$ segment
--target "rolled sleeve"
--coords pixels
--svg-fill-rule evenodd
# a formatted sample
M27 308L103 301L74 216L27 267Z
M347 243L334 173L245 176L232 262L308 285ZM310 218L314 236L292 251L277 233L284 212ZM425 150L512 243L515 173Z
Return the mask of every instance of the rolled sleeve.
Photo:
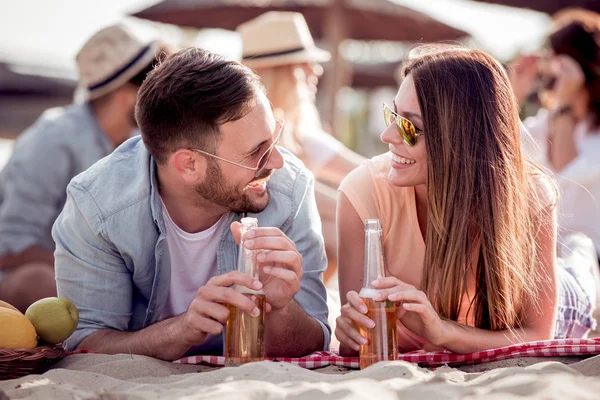
M85 338L94 332L105 329L124 331L128 329L132 313L132 277L122 258L113 245L105 238L103 217L88 192L72 183L67 190L67 201L63 210L53 226L52 234L56 243L55 258L55 270L58 296L71 300L78 309L80 318L76 331L65 343L69 350L76 349Z
M300 176L296 182L293 192L294 205L291 217L292 221L284 231L289 238L295 242L297 249L303 257L303 274L300 291L295 295L295 300L305 311L309 315L316 319L322 327L324 338L324 350L328 350L331 337L331 330L328 320L327 296L326 289L321 277L327 266L327 260L325 254L324 243L321 231L321 224L314 195L314 177L305 171Z

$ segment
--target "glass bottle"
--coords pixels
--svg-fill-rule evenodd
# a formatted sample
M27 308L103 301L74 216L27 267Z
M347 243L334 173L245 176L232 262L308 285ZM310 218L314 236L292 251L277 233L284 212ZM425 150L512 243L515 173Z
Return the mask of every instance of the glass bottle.
M235 285L233 289L252 299L260 311L259 315L255 317L228 304L229 316L227 321L224 347L225 361L225 366L234 366L256 361L262 361L265 357L265 296L263 290L257 291ZM238 258L237 270L258 279L259 273L259 267L256 257L258 252L244 248L244 238L246 231L258 227L256 218L241 218L241 235Z
M377 362L397 359L396 314L396 304L390 300L376 301L372 298L379 290L372 286L373 281L385 276L385 268L382 244L382 233L379 219L367 219L365 225L365 247L364 278L363 287L358 295L367 307L367 316L376 323L373 329L356 324L360 334L367 339L367 343L360 346L360 368L363 369Z

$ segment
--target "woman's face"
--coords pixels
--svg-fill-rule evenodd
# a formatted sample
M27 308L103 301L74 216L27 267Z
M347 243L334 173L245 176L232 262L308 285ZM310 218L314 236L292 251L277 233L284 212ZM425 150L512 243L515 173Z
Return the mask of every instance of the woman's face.
M388 178L394 186L404 187L422 185L426 183L427 175L427 158L425 142L425 137L428 133L423 131L423 123L413 79L409 74L403 81L393 101L392 109L399 115L411 121L417 130L423 132L422 136L417 137L416 144L412 147L406 145L401 136L395 122L390 125L381 135L381 140L389 145L389 149L392 154L391 167Z

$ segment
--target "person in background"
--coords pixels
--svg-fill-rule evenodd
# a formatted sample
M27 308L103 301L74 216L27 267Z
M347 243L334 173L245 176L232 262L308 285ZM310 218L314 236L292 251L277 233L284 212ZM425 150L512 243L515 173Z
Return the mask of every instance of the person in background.
M158 41L144 39L126 23L119 23L105 28L94 34L82 47L76 57L79 74L79 92L83 94L85 102L48 110L16 140L13 154L0 174L0 299L8 302L23 311L37 299L57 295L54 274L54 243L51 236L51 227L65 204L67 185L71 179L108 154L137 131L134 111L139 87L157 60L161 47Z
M363 285L364 219L376 218L381 221L387 275L372 283L382 291L373 299L397 302L398 348L402 351L443 348L456 353L470 353L520 342L569 337L584 337L595 324L592 314L594 302L580 284L591 275L575 275L571 269L556 265L556 189L546 175L523 155L518 108L503 66L486 53L461 47L423 46L412 51L404 67L404 78L393 101L382 109L387 126L380 137L390 151L366 162L347 177L340 186L338 212L340 290L344 303L335 332L342 345L341 355L354 355L365 340L355 326L373 327L374 322L365 315L367 310L357 293Z
M568 236L574 233L581 233L590 238L593 243L592 251L600 254L600 137L600 35L600 13L578 10L563 10L554 16L547 42L547 48L537 54L519 57L509 68L509 76L517 100L521 103L535 93L543 106L536 115L525 119L523 123L531 137L525 134L524 141L528 153L533 159L553 172L560 190L559 214L560 240L564 242L569 241Z
M275 110L282 113L286 121L286 125L280 145L300 158L316 177L315 191L318 209L322 220L325 243L329 265L324 277L326 284L335 273L337 266L337 240L335 226L336 190L345 176L361 164L364 158L346 147L323 129L315 103L315 98L318 82L323 70L320 64L330 59L330 53L316 47L306 22L302 14L294 12L268 12L237 27L243 46L242 63L256 71L267 89L267 95Z
M80 311L80 321L76 331L65 343L69 349L87 349L109 354L134 353L173 361L187 353L223 355L223 329L229 316L228 304L254 315L259 311L252 300L232 288L233 284L264 291L267 308L265 335L266 353L271 356L296 357L328 349L330 340L325 287L320 278L327 265L311 174L295 156L277 147L285 122L275 119L259 78L245 66L201 49L189 48L164 59L150 74L141 87L135 113L142 137L134 137L69 183L67 202L51 231L56 242L56 281L59 296L70 299ZM241 218L246 214L257 217L259 227L246 234L245 247L261 252L257 257L260 267L259 281L236 270Z

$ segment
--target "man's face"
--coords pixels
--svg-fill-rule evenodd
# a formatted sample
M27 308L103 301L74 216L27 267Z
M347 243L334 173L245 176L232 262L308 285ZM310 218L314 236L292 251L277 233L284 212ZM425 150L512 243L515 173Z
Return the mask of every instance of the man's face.
M256 171L235 165L207 156L206 179L196 187L196 192L203 198L232 211L242 213L246 212L253 213L261 212L267 207L269 200L269 194L265 185L275 169L283 167L283 158L278 149L274 148L263 172L256 178ZM227 160L250 167L256 167L259 161L272 144L279 130L280 126L275 120L265 94L258 94L257 103L248 114L239 120L221 125L221 132L220 141L215 155Z

